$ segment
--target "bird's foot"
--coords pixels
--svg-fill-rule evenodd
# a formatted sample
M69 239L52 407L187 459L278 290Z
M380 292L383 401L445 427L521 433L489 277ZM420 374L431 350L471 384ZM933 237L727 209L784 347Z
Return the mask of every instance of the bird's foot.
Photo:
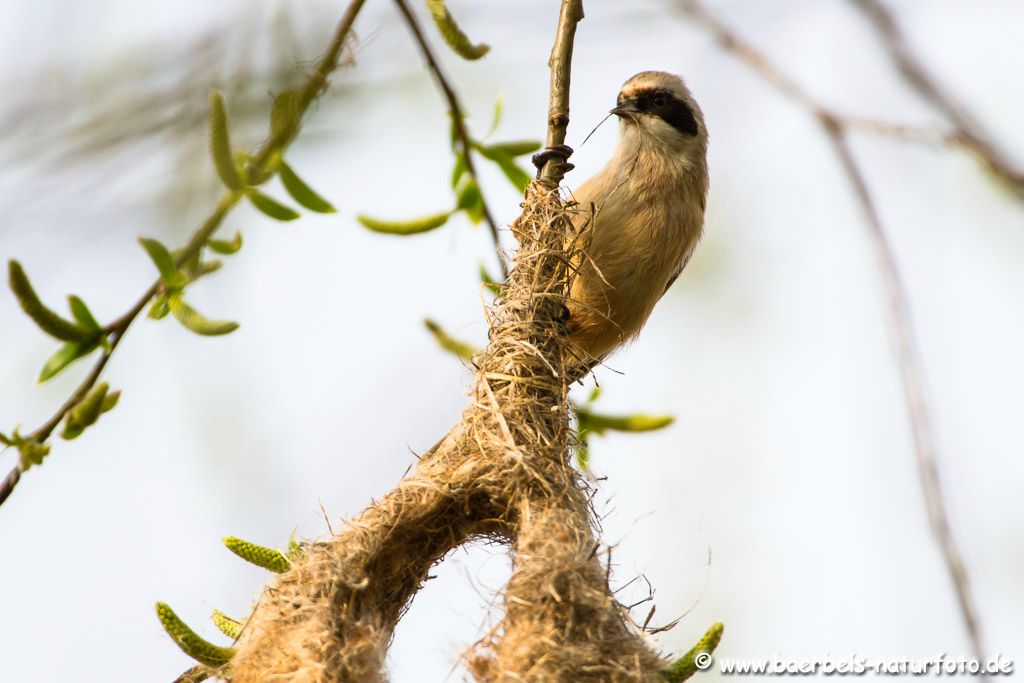
M569 157L573 154L573 149L567 145L562 144L547 148L533 155L532 161L537 169L537 177L539 178L542 171L549 160L555 159L558 163L562 164L565 172L573 169L575 166L567 161Z

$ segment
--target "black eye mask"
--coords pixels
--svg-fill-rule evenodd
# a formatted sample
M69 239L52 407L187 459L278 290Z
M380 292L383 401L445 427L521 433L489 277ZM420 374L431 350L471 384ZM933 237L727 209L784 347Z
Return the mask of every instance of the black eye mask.
M620 97L618 104L622 106L630 104L640 113L657 116L683 134L693 136L698 134L698 125L693 111L688 104L672 95L669 91L660 89L643 90L628 100Z

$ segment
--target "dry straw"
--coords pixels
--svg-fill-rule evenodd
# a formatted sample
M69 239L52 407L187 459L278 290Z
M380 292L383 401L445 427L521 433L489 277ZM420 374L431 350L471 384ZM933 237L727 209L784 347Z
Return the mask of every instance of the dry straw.
M563 337L564 304L577 242L568 210L555 190L537 181L529 187L522 214L512 228L520 244L505 296L492 312L490 342L480 357L471 403L456 426L391 493L373 504L333 539L308 545L293 567L266 589L239 640L228 676L236 683L282 680L325 683L384 680L384 653L400 616L434 564L453 549L475 539L489 539L510 546L514 571L505 592L505 619L467 655L470 670L479 681L631 681L656 680L664 663L634 634L608 587L606 571L599 560L587 487L570 464L566 368L574 364Z

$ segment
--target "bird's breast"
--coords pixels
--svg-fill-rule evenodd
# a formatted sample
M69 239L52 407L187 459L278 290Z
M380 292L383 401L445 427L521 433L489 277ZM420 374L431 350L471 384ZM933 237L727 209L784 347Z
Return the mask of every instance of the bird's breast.
M673 167L670 160L638 155L632 164L612 163L578 190L574 198L581 204L578 225L591 219L592 227L571 292L570 315L577 320L570 325L577 344L593 356L600 357L636 334L673 277L685 263L699 238L703 221L703 187L683 167Z

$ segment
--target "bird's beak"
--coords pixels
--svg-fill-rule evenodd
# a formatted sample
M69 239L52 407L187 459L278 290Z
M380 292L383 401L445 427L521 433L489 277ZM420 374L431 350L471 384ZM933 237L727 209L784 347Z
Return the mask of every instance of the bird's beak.
M628 117L632 118L639 113L639 110L633 102L628 102L610 110L609 113L621 117Z

